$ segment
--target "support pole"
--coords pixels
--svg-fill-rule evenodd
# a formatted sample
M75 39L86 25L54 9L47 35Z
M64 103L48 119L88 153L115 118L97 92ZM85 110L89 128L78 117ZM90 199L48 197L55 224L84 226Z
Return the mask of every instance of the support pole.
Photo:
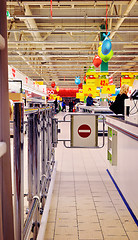
M45 110L42 114L42 124L41 135L42 133L41 138L41 142L42 152L41 150L42 156L42 171L41 169L42 175L45 174L46 174L46 129L45 131L46 125L46 115Z
M5 155L0 159L0 186L1 184L0 191L0 201L1 205L0 209L1 213L0 226L0 239L7 240L7 239L14 240L13 214L12 197L12 192L11 173L11 169L10 148L10 140L9 119L9 103L8 82L8 69L7 48L7 28L6 7L6 0L0 0L0 32L1 36L5 39L5 48L2 50L0 50L0 142L2 141L6 143L7 147L7 151Z
M33 192L35 197L35 195L39 197L40 193L40 114L39 112L35 114L34 119L34 126L33 124L34 130L34 155L33 159L34 177L34 188ZM33 239L35 240L37 236L38 232L39 222L39 212L38 210L35 214L34 218L33 231Z
M34 118L34 114L29 114L28 117L28 195L29 207L29 209L32 201L33 195L33 145L34 137L33 130Z
M15 103L14 108L14 209L15 229L15 240L23 240L23 236L24 216L24 167L23 160L24 162L23 155L23 149L24 139L23 132L24 120L23 115L24 117L24 112L23 103Z
M42 192L41 197L42 206L42 210L44 209L45 199L46 192L45 190L46 186L44 189L44 185L46 185L46 111L44 111L42 112L41 129L41 172L42 176L41 181L41 187L42 191L40 192Z

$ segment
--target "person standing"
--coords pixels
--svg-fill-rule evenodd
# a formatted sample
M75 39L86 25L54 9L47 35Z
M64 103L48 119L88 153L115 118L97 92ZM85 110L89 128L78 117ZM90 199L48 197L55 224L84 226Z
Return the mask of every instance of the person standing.
M115 102L113 102L109 108L116 114L123 114L124 116L124 103L125 99L128 99L128 96L127 95L129 91L129 86L125 84L123 85L122 86L120 90L120 92L117 96L115 100Z
M70 99L69 104L69 112L73 112L73 103Z
M55 106L55 112L57 112L57 108L58 104L57 101L57 97L54 102Z
M64 111L64 109L66 113L66 106L65 101L63 101L62 104L62 111Z
M92 106L93 105L93 101L92 94L89 94L86 100L86 106Z

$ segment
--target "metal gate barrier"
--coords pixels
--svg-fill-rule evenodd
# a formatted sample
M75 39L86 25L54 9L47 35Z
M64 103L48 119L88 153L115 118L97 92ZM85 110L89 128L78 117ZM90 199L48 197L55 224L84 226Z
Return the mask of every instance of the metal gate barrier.
M14 117L13 122L14 132L13 136L14 144L14 191L14 224L15 240L39 239L43 239L42 234L43 231L39 231L40 227L40 223L43 219L43 212L47 210L47 215L49 210L47 207L49 205L52 193L53 184L55 176L56 170L55 153L54 149L56 145L53 142L53 128L52 126L53 122L52 120L54 116L55 112L52 106L47 106L44 108L36 108L24 109L23 103L14 103ZM24 169L24 152L25 148L24 141L24 124L27 124L26 131L28 153L27 156L28 165L27 169ZM28 191L26 194L24 191L24 172L28 173ZM25 220L24 216L24 198L27 197L28 209L27 207L26 211L27 216ZM27 120L24 119L24 114L27 118ZM40 215L42 215L42 219L41 220Z
M15 240L41 240L44 238L45 230L45 226L47 221L50 204L56 171L55 148L59 141L63 141L64 146L67 148L100 148L104 146L105 121L104 116L96 114L74 113L66 114L62 120L55 119L55 112L53 107L47 106L45 108L25 109L23 103L14 103L14 118L12 122L14 127L14 132L13 136L14 144L14 190L13 194L14 200L14 230ZM59 128L60 123L69 123L70 133L69 139L60 139L59 137L60 133ZM98 139L99 123L99 118L101 119L103 136L102 137L102 144L100 147ZM25 151L24 139L28 141L27 144L27 155L28 167L24 170L24 149ZM24 172L28 172L28 189L26 194L24 190ZM27 203L28 207L26 210L27 216L25 220L24 215L25 217L24 208L24 198L27 197ZM24 130L24 124L28 125L25 132ZM27 120L23 117L27 115ZM26 138L24 137L26 131ZM39 216L42 215L42 218Z
M104 115L99 114L71 113L70 114L66 114L63 118L63 120L59 120L56 118L52 118L53 123L52 124L53 128L52 133L53 142L56 146L59 141L62 141L65 147L68 148L101 148L104 146L105 140L105 119ZM59 129L59 123L68 123L66 122L70 123L70 138L68 139L59 139L59 134L61 129ZM99 120L99 118L101 123L102 121L102 145L100 146L98 141L99 123L98 125ZM69 145L66 145L68 141ZM69 120L67 119L69 116Z

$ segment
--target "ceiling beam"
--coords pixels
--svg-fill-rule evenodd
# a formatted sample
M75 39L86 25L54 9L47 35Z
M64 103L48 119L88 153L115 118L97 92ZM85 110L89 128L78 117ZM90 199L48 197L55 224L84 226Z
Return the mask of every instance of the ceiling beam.
M135 4L136 4L137 0L131 0L128 5L127 8L124 13L122 18L121 18L117 21L116 25L113 30L115 31L111 33L110 38L111 40L113 38L116 32L116 29L117 31L123 22L128 16L127 16Z

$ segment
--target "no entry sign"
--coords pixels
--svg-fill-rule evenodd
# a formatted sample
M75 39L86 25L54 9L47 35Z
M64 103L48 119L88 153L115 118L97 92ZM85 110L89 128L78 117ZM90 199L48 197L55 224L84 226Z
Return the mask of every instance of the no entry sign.
M78 133L80 137L85 138L86 138L91 134L91 130L90 126L86 124L82 124L78 129Z
M75 114L71 116L71 147L93 147L97 146L98 128L97 124L98 124L97 116L89 114Z

